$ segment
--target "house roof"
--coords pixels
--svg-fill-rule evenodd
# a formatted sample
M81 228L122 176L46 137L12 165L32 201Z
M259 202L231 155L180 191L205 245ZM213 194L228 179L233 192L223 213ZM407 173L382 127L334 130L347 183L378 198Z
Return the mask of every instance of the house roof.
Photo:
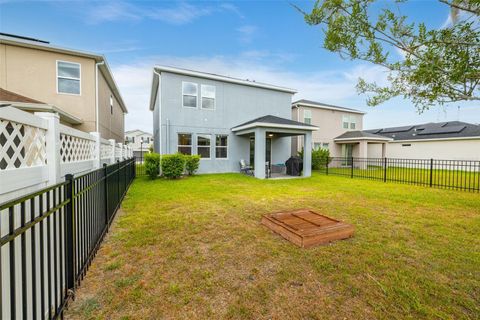
M82 57L93 59L98 63L104 62L103 64L99 64L99 70L104 76L114 95L118 101L124 113L128 113L126 106L111 72L106 59L104 55L85 51L70 49L52 45L48 42L35 39L2 33L0 33L0 44L5 44L41 50L66 54Z
M79 124L83 123L83 120L60 109L55 106L47 104L43 102L21 95L11 91L0 88L0 104L6 104L25 111L32 112L51 112L56 113L60 116L60 120L70 124Z
M125 131L125 135L130 135L134 133L136 133L136 135L142 135L140 134L148 135L152 136L152 134L148 132L138 129L133 129L135 130L131 130Z
M150 110L154 110L155 98L157 93L158 85L158 74L164 72L177 74L219 81L254 87L257 87L267 89L294 94L297 93L297 90L290 88L279 86L258 82L254 80L236 78L223 75L192 70L168 66L158 65L154 67L153 74L152 86L150 102Z
M17 102L28 103L45 104L45 103L16 93L2 88L0 88L0 101L5 102Z
M238 131L255 127L267 127L284 128L301 129L309 131L313 131L318 130L318 127L304 123L292 120L271 115L266 115L246 122L236 126L231 129L233 132Z
M459 121L448 121L450 122L430 123L398 127L394 127L368 130L364 130L364 132L391 138L395 141L416 140L428 140L451 139L459 139L480 138L480 125L473 124Z
M347 112L361 114L365 114L367 113L356 109L349 108L333 105L314 101L310 100L302 99L296 101L292 103L292 108L299 106L304 106L322 109L333 110L335 110Z
M391 138L385 137L380 135L358 130L356 131L348 131L339 136L333 139L336 141L347 140L383 140L388 141L393 139Z

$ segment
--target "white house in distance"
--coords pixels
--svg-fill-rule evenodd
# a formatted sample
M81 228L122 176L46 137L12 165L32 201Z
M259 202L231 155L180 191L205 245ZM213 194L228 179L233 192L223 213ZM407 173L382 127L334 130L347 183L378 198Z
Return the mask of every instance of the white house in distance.
M153 137L150 133L138 129L125 132L125 143L133 148L133 155L138 158L143 158L144 154L148 152L150 147L152 146L153 141Z

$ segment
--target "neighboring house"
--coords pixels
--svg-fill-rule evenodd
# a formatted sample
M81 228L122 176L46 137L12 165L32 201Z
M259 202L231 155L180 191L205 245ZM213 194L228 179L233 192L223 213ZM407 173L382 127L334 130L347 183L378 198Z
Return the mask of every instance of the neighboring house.
M153 137L150 133L140 130L136 129L136 130L125 131L125 143L133 148L133 154L136 158L143 159L144 154L148 152L153 143Z
M473 124L457 121L449 121L451 122L431 123L361 131L349 132L336 138L336 143L348 143L356 145L365 144L359 157L369 157L376 158L384 156L391 158L424 159L463 160L480 160L480 125ZM383 153L379 143L380 138L384 140L383 144L384 148Z
M259 178L266 178L266 163L270 167L277 164L284 164L291 154L291 137L295 135L304 136L306 141L311 141L312 131L317 130L315 126L291 120L291 100L295 90L277 86L212 74L176 68L156 66L154 70L150 103L150 109L153 113L154 133L154 149L162 155L178 152L186 154L199 154L201 157L199 173L239 172L241 159L254 165L254 175ZM304 176L311 176L311 149L304 154Z
M334 139L338 136L348 131L359 130L363 130L363 117L365 113L361 111L353 109L302 99L292 103L291 110L291 116L293 120L317 126L318 130L312 133L312 148L317 149L321 148L328 149L332 157L345 157L358 156L358 150L349 145L340 143L335 143ZM304 147L303 139L301 136L292 138L292 155L296 154Z
M64 123L82 131L89 132L99 131L103 138L124 141L124 116L127 110L106 60L103 55L53 46L47 42L39 40L0 33L0 87L3 91L1 104L8 103L28 111L35 111L40 108L44 111L57 112L64 115Z

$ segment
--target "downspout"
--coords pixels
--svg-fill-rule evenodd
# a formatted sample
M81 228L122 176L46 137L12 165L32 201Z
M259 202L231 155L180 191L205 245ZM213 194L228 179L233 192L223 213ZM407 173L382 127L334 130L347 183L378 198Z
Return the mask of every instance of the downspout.
M96 100L96 105L95 109L96 115L96 129L95 131L99 133L99 103L98 84L98 69L100 65L104 65L106 61L102 61L95 64L95 78L96 92L95 96Z
M159 144L159 156L160 160L159 165L160 163L159 171L159 175L162 175L162 144L161 140L162 134L162 121L161 112L162 110L161 105L161 101L160 101L158 105L159 109L159 140L158 138ZM160 82L161 74L157 72L154 67L153 71L158 77L157 93L157 97L161 100L160 92Z

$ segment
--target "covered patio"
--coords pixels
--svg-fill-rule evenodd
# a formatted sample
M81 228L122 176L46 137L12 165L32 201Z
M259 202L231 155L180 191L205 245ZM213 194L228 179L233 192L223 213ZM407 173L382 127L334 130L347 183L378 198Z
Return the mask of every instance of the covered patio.
M385 158L386 154L386 150L388 142L392 141L392 138L384 137L379 135L366 132L362 131L349 131L335 138L334 141L337 144L342 145L342 157L348 158L352 158L352 157L365 159L368 158L368 148L370 144L381 144L381 157ZM360 162L360 166L367 166L368 164L365 160L364 162Z
M319 127L271 115L267 115L241 124L231 129L238 137L250 140L250 164L254 169L254 177L261 179L268 178L273 166L284 164L291 156L291 136L304 136L305 145L311 145L312 141L312 131L317 131ZM307 177L311 176L311 148L305 148L303 156L303 169L302 176ZM284 178L289 177L284 174L274 172L271 177L274 178Z

